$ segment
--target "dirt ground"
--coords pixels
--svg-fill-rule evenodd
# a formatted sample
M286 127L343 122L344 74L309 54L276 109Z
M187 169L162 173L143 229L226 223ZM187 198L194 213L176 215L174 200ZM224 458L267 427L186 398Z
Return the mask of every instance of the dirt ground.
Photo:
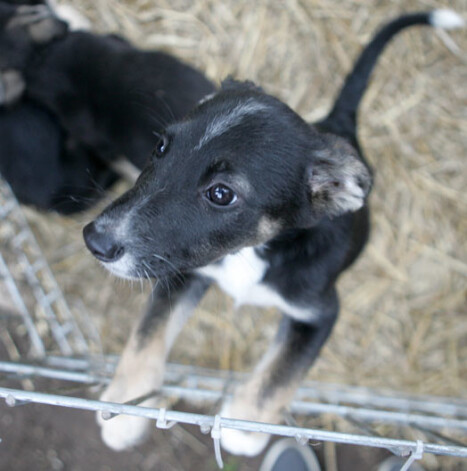
M7 471L156 471L218 471L214 456L213 443L209 436L202 435L198 428L178 425L169 431L154 431L147 443L132 450L117 453L106 447L101 440L95 420L94 413L37 404L20 406L12 409L1 403L0 408L0 469ZM332 452L335 456L335 461L338 471L375 470L377 464L391 454L382 450L376 450L350 446L338 446ZM253 458L246 458L229 455L223 451L224 471L258 471L263 455ZM326 450L323 444L314 444L313 449L322 463L324 463ZM177 404L177 410L184 410L183 404ZM16 386L10 383L10 387Z
M180 426L170 432L155 431L148 443L134 450L117 453L110 450L101 443L93 413L36 405L24 406L13 411L1 404L0 411L1 437L3 441L0 450L0 469L15 471L140 471L214 471L218 469L214 457L212 440L189 428L185 430ZM337 462L339 471L374 470L379 462L390 454L387 452L339 445L337 452ZM253 459L229 456L224 451L225 471L258 471L262 456ZM323 445L315 445L313 449L323 461Z

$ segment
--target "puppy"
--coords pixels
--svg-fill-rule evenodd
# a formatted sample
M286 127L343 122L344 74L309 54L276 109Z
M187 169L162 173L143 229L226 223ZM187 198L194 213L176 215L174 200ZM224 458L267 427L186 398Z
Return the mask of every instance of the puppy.
M47 176L50 186L43 186L44 180L29 178L31 185L16 192L22 202L34 204L42 209L52 209L68 213L84 209L92 203L100 193L95 187L106 187L116 179L116 174L109 169L123 156L139 168L143 167L157 140L154 134L159 132L171 121L182 118L199 100L214 90L214 86L198 71L166 54L138 50L122 38L113 35L101 36L86 32L69 32L66 25L45 5L15 5L8 2L0 2L0 104L7 108L0 114L0 124L6 137L10 129L16 129L8 141L8 153L0 152L0 169L16 190L15 183L23 178L25 168L31 174L44 175L50 167L62 173ZM17 129L25 115L31 132L27 143L11 139L25 134ZM55 122L54 136L46 153L40 150L40 139L51 138L51 122ZM14 104L23 109L19 111L11 111ZM77 174L68 174L78 169L85 169ZM55 204L58 193L61 204Z
M116 181L117 175L89 149L66 136L65 132L61 129L53 115L30 100L24 100L20 105L8 110L0 109L0 173L9 183L16 197L24 204L32 205L39 209L56 211L62 214L71 214L86 209L102 196L103 191Z
M0 109L0 173L9 183L18 199L23 203L33 205L38 209L54 210L67 215L85 209L101 195L103 190L117 179L117 175L90 149L71 139L61 127L53 114L24 95L25 89L25 82L21 71L27 67L29 57L49 43L64 36L67 31L67 25L62 21L58 20L50 9L44 5L28 5L24 2L0 2L0 101L3 105Z
M68 33L42 47L38 45L32 49L23 49L17 36L13 42L17 50L12 68L19 71L25 82L28 97L54 114L62 127L74 139L92 148L104 159L111 161L123 155L139 168L144 165L155 144L154 132L161 131L168 123L181 118L203 97L214 91L214 85L195 69L164 53L139 50L122 38L114 35L103 36L81 31ZM27 8L23 6L7 22L6 30L10 32L14 29L18 36L31 36L29 29L13 27L24 23L16 16ZM0 55L4 54L5 42L0 39ZM55 17L56 25L64 23Z
M148 309L134 330L121 358L114 379L100 399L107 401L124 402L160 387L163 381L165 359L179 331L211 283L215 282L239 303L277 307L283 314L276 339L247 382L239 387L221 409L221 416L264 422L276 422L329 336L338 314L339 304L335 286L339 275L353 263L366 244L369 229L367 199L372 183L371 172L361 153L356 134L356 112L377 58L391 37L404 28L412 25L461 26L462 22L454 12L438 11L403 16L384 26L363 52L345 83L329 116L315 125L309 125L287 106L250 83L226 81L219 92L199 105L183 120L168 126L156 145L151 162L146 166L134 187L113 203L94 221L84 228L84 239L89 250L113 274L126 278L150 277L167 280L171 287L169 295L160 282L155 289ZM103 439L112 448L120 450L140 442L148 429L148 419L119 416L108 422L101 422ZM234 454L256 455L266 446L269 436L222 429L223 447ZM157 403L151 398L144 405L153 406Z
M55 18L50 9L44 5L23 5L10 2L0 1L0 106L8 106L18 101L25 89L25 82L22 72L26 68L31 57L42 46L49 43L55 39L62 37L66 34L67 28L66 23Z

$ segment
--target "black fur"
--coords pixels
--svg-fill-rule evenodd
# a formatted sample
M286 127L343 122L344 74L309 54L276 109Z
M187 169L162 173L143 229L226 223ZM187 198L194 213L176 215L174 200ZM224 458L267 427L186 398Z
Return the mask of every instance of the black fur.
M214 86L193 68L163 53L138 50L122 38L113 35L103 36L82 32L66 32L66 24L56 18L46 6L17 6L0 2L0 103L2 87L6 90L1 120L4 134L9 129L16 128L12 136L23 136L25 132L15 127L22 125L18 117L26 115L29 128L35 131L29 135L27 144L8 138L9 153L1 155L0 170L13 185L23 177L24 167L30 167L27 172L37 172L36 184L31 180L31 185L17 193L21 201L45 209L52 209L64 212L74 212L88 207L99 193L95 188L106 187L117 178L108 166L119 157L125 157L141 168L148 158L157 140L157 134L171 121L182 118L202 97L214 90ZM46 154L40 150L39 142L50 136L52 123L55 127L52 140ZM40 29L44 41L38 41L31 31L31 25L37 26L38 21L46 25ZM47 188L38 184L46 179L55 184ZM49 164L61 173L50 175ZM32 161L28 162L33 149L37 149ZM60 204L55 204L56 194L60 194ZM87 172L67 173L82 168ZM19 162L16 175L14 162ZM11 76L18 82L11 85ZM68 196L69 204L63 203Z
M153 132L160 132L168 123L181 118L203 97L214 90L213 86L201 73L172 57L162 53L138 50L122 38L114 36L100 36L83 32L70 33L62 40L49 45L43 52L32 59L29 67L24 72L29 96L54 113L63 127L76 139L95 149L105 160L112 160L119 156L125 156L138 167L144 166L157 140Z
M85 241L95 255L102 259L102 247L96 247L96 236L110 238L109 246L118 245L131 261L121 276L142 277L147 273L159 278L170 277L174 272L191 273L245 247L257 246L257 252L269 265L262 281L290 303L310 307L310 321L327 323L337 313L337 304L334 300L334 286L338 277L359 255L368 237L368 209L365 202L371 187L371 174L359 150L356 134L356 112L371 71L380 52L391 36L406 26L427 23L428 14L418 14L400 18L387 25L366 48L346 82L329 116L315 126L310 126L288 107L249 82L243 83L228 80L214 97L201 104L183 120L167 126L165 133L169 144L164 155L148 163L134 188L110 205L98 219L85 230ZM235 203L225 207L213 205L206 196L208 189L218 183L229 186L238 195ZM224 119L227 130L199 147L205 135ZM258 225L264 216L275 228L272 234L260 235ZM125 236L116 237L115 228L127 217L132 219ZM246 110L237 123L230 113L240 113Z
M91 150L69 138L59 126L53 115L30 100L25 100L20 105L8 110L0 110L0 173L9 183L17 198L24 204L31 204L38 208L58 211L63 214L70 214L84 209L89 206L102 195L103 190L113 183L117 177L106 164L96 157Z
M170 142L166 157L153 160L144 170L135 187L110 206L104 213L106 219L118 219L136 205L140 207L128 241L136 259L145 261L157 276L171 274L171 266L150 258L153 251L170 259L177 269L184 272L204 266L246 246L256 245L266 242L258 233L258 222L264 215L277 225L281 234L275 245L291 231L306 229L309 240L314 240L317 232L330 231L334 238L347 239L353 225L353 216L347 215L330 220L327 213L336 214L341 210L334 203L335 184L339 185L346 176L347 167L350 175L354 168L359 172L357 184L362 186L362 199L370 186L369 174L353 149L343 142L335 146L337 138L319 133L279 100L239 83L233 88L231 82L228 89L223 89L212 99L202 104L182 122L167 127L166 132ZM197 145L215 116L228 116L230 110L249 102L262 110L257 113L248 115L224 134L207 143L201 150L197 150ZM233 187L238 196L237 202L229 207L215 207L205 196L206 192L217 181ZM315 190L310 183L309 171L311 170L324 176L323 183ZM349 251L341 242L342 254L333 271L339 273ZM242 182L235 186L238 178L245 181L248 188L242 189ZM136 266L133 276L141 275ZM213 174L213 169L223 168Z
M287 383L282 396L287 401L287 388L293 388L310 367L329 335L337 317L339 304L335 285L339 275L353 263L362 250L368 238L369 222L366 200L371 188L372 175L361 153L356 134L357 109L378 55L392 36L403 28L415 24L428 24L429 14L417 14L400 18L388 24L366 48L346 82L329 116L315 125L309 125L287 106L250 83L227 81L216 95L199 105L183 120L168 126L156 157L147 165L133 188L113 203L83 231L88 249L114 274L131 278L150 276L170 280L185 275L216 280L228 293L230 287L222 284L222 271L228 256L251 246L267 268L258 284L277 299L273 304L281 308L284 315L269 364L256 373L261 380L259 393L255 390L254 378L244 386L246 391L253 391L249 410L258 411L258 417L242 417L252 420L276 419L279 408L285 405L279 398L278 390ZM159 307L157 300L150 312L158 317ZM262 289L258 295L264 305L269 305ZM145 332L140 331L140 341L144 342ZM265 417L265 404L272 408ZM245 408L237 406L237 413Z
M390 40L395 35L405 28L416 25L430 25L430 12L426 13L417 13L404 15L392 21L383 27L374 37L362 53L356 62L352 71L347 77L330 113L326 118L317 124L320 129L337 134L346 138L361 152L357 137L357 112L360 102L367 87L371 74L379 56Z

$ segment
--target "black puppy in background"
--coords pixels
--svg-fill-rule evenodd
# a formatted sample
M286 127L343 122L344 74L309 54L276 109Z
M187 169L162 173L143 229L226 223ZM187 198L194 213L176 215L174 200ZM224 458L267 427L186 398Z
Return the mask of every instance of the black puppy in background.
M105 188L116 179L116 175L88 149L70 139L60 126L55 116L25 95L25 82L21 72L28 66L28 60L34 53L53 41L64 37L67 33L67 24L59 20L49 8L39 2L30 2L39 4L30 6L23 2L9 2L1 1L0 6L0 104L0 173L10 184L17 198L23 203L33 205L38 208L55 210L65 214L72 213L83 209L99 195L101 188Z
M312 127L287 106L250 83L226 82L218 93L203 102L185 119L167 127L155 149L154 158L146 167L133 188L113 203L93 222L84 228L85 242L92 253L110 272L125 278L151 277L169 280L170 294L160 282L154 291L149 308L133 332L120 360L115 377L100 399L123 403L158 388L163 382L165 360L179 331L211 283L215 282L239 304L273 306L281 310L283 317L276 339L248 381L240 386L222 408L221 416L264 422L276 422L329 336L338 314L337 279L356 259L366 243L369 229L366 200L373 180L357 141L357 110L377 58L393 35L414 24L450 28L462 26L461 17L450 11L437 11L403 16L387 24L363 51L327 118ZM110 446L119 450L140 442L148 431L149 421L140 417L118 416L107 422L100 420L103 440ZM270 436L222 428L222 445L233 453L255 455L263 449ZM155 406L157 399L149 399L144 405Z
M110 168L89 149L67 137L65 132L60 128L55 117L49 112L26 98L20 105L7 110L0 109L0 173L10 185L15 195L20 202L46 210L53 210L63 214L71 214L85 209L102 196L103 190L109 187L118 177Z
M0 119L0 173L9 183L18 199L25 204L29 204L41 209L57 211L64 214L69 214L85 209L101 196L103 190L117 179L117 175L92 150L72 139L60 125L53 114L26 96L24 78L21 71L25 69L31 56L55 40L62 38L68 33L67 23L57 18L54 12L41 1L4 1L0 1Z
M197 70L166 54L136 49L122 38L112 35L102 36L86 32L70 32L64 23L46 5L20 6L0 1L0 106L5 105L0 112L0 131L7 143L0 152L0 171L12 185L15 192L23 202L68 213L84 209L100 194L99 188L105 188L116 179L116 174L109 169L123 157L128 159L138 168L142 168L157 141L156 135L169 123L184 116L199 100L214 90L214 86ZM28 123L28 129L18 130L22 120ZM17 184L27 178L31 185L25 187ZM46 139L50 140L47 149L40 144ZM25 132L29 134L26 142L22 138ZM54 169L57 173L51 174L49 169ZM16 104L20 110L11 108Z

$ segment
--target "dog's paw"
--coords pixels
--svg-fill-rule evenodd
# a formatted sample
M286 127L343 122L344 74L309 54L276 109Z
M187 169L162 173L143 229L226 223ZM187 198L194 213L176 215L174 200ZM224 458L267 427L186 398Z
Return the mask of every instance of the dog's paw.
M269 440L269 435L260 433L245 432L237 430L223 428L221 436L221 444L223 448L231 454L248 456L251 457L258 455L264 450Z
M53 39L61 37L67 33L67 24L56 16L49 6L45 5L22 5L17 8L15 15L8 21L5 29L9 30L21 28L25 30L32 41L41 44L47 43Z
M116 451L122 451L138 445L144 442L149 433L151 426L151 420L145 418L133 416L121 415L108 420L103 419L99 411L97 414L97 421L101 428L101 435L102 439L107 446Z
M35 5L21 5L16 8L14 14L11 18L6 25L6 29L10 29L27 26L31 24L39 22L48 17L52 14L52 10L50 9L48 5L42 4L37 4Z
M8 69L0 72L0 106L7 106L11 105L15 103L20 99L24 92L25 88L25 83L21 73L14 69Z
M151 420L141 417L126 415L120 415L106 420L102 417L102 413L99 410L96 415L97 424L101 427L101 437L105 444L116 451L121 451L143 443L148 435L151 427ZM101 396L100 400L106 402L124 403L134 399L142 394L140 393L148 390L147 385L141 385L141 389L133 389L131 386L138 386L137 380L129 386L125 387L125 383L115 378ZM146 407L155 407L157 403L157 398L151 398L139 404Z
M228 452L236 455L255 456L261 453L266 446L270 438L269 434L247 432L225 428L221 428L221 445ZM254 418L249 418L238 416L238 414L232 415L230 404L225 404L220 413L221 417L230 418L235 418L247 420L254 420Z

